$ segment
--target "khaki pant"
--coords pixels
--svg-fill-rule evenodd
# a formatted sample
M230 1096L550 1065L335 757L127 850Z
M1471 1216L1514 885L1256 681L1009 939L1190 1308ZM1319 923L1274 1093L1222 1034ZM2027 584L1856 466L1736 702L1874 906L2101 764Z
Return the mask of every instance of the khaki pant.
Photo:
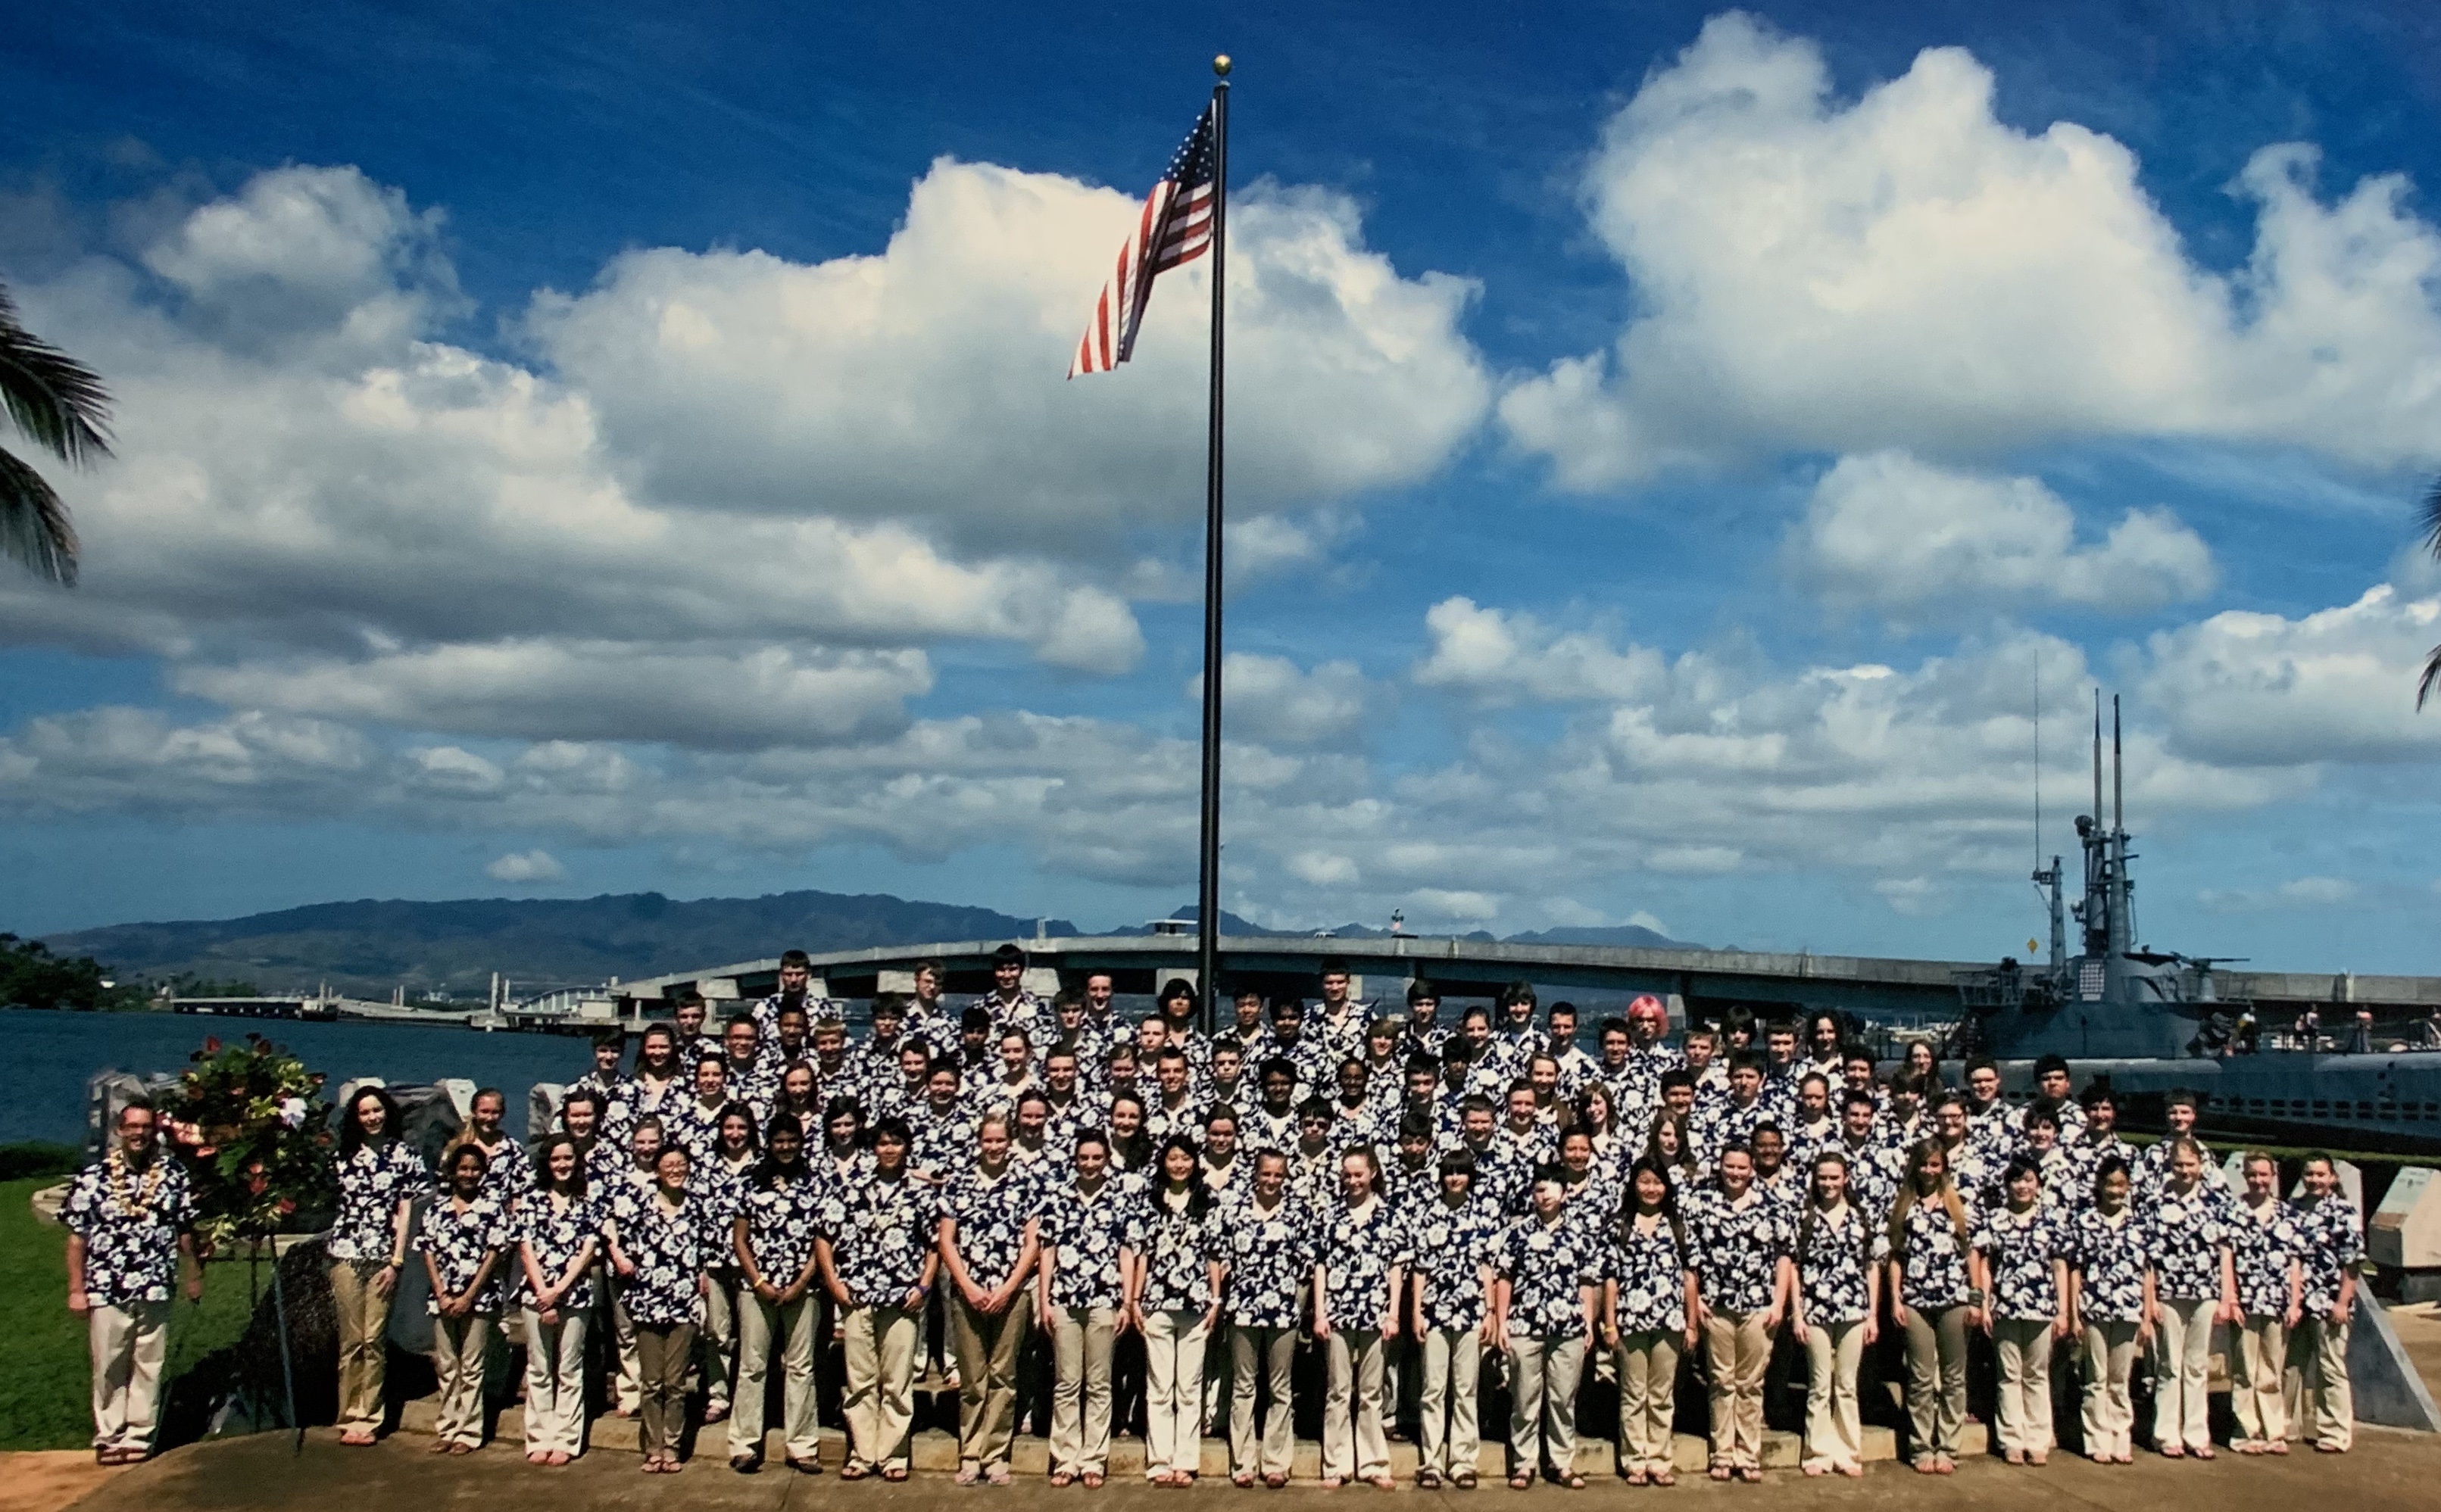
M1863 1463L1858 1395L1858 1375L1864 1345L1863 1320L1809 1323L1804 1345L1808 1365L1808 1390L1804 1439L1804 1457L1842 1469Z
M380 1290L375 1280L382 1267L378 1261L352 1260L335 1263L330 1273L338 1337L338 1427L343 1431L375 1431L385 1416L386 1334L392 1298Z
M1112 1357L1116 1309L1105 1306L1054 1307L1047 1321L1053 1337L1055 1376L1050 1459L1053 1471L1076 1475L1107 1472L1111 1433Z
M1233 1384L1229 1433L1231 1472L1287 1477L1293 1471L1293 1369L1297 1332L1292 1328L1251 1326L1240 1323L1232 1326L1230 1339ZM1257 1370L1268 1378L1270 1405L1258 1444L1256 1426Z
M1530 1473L1545 1466L1559 1476L1573 1474L1576 1447L1575 1405L1586 1347L1584 1335L1573 1332L1564 1336L1510 1335L1509 1345L1511 1399L1510 1474Z
M843 1313L841 1323L846 1377L843 1409L848 1430L848 1464L868 1470L907 1467L913 1417L913 1383L921 1325L919 1314L895 1307L857 1305ZM809 1407L806 1431L809 1441L814 1430Z
M1388 1476L1389 1461L1382 1413L1384 1379L1383 1340L1379 1330L1333 1328L1327 1341L1327 1383L1321 1449L1321 1473L1328 1477L1368 1479Z
M637 1328L612 1281L607 1263L595 1267L594 1274L597 1318L590 1325L598 1331L606 1325L616 1360L612 1388L613 1402L620 1412L632 1416L639 1411L642 1389Z
M2002 1449L2047 1454L2054 1443L2051 1391L2051 1369L2053 1339L2051 1320L2004 1318L1994 1320L1993 1332L1999 1380L1997 1418L1998 1439Z
M1619 1465L1625 1469L1668 1470L1673 1468L1676 1382L1683 1335L1673 1330L1654 1330L1623 1335L1614 1354L1619 1395Z
M1936 1454L1957 1455L1965 1411L1967 1360L1965 1308L1960 1305L1929 1312L1909 1306L1906 1313L1906 1355L1908 1376L1908 1399L1913 1457L1919 1461Z
M1431 1328L1422 1341L1423 1368L1419 1413L1419 1466L1445 1477L1476 1473L1480 1457L1478 1385L1482 1349L1480 1331L1474 1328Z
M1233 1385L1233 1374L1225 1365L1234 1359L1234 1322L1224 1313L1213 1325L1205 1346L1206 1368L1204 1374L1201 1415L1201 1434L1206 1437L1225 1437Z
M741 1292L736 1317L739 1339L739 1359L729 1423L730 1457L763 1454L768 1418L768 1378L773 1354L779 1354L783 1373L782 1427L787 1459L817 1460L815 1335L821 1305L810 1291L785 1306L768 1303L750 1291Z
M2155 1390L2154 1434L2157 1449L2182 1445L2191 1451L2211 1445L2207 1396L2215 1299L2165 1298L2161 1300L2153 1351Z
M585 1311L562 1311L559 1323L546 1323L531 1306L522 1311L527 1352L526 1446L528 1452L565 1452L572 1457L583 1453L586 1426L585 1341L588 1318Z
M750 1293L742 1293L742 1276L733 1270L708 1272L703 1323L697 1334L697 1354L706 1395L707 1416L727 1413L731 1407L740 1342L741 1295L750 1300Z
M686 1381L696 1332L694 1323L661 1324L636 1324L640 1380L640 1448L646 1458L676 1459L686 1418Z
M2350 1324L2333 1323L2327 1315L2307 1312L2287 1340L2285 1407L2288 1422L2300 1435L2310 1433L2313 1442L2344 1449L2353 1446L2353 1402L2347 1358Z
M1708 1315L1703 1328L1709 1382L1711 1465L1761 1468L1763 1380L1772 1355L1772 1340L1763 1327L1761 1313L1737 1313L1715 1309Z
M92 1370L93 1445L98 1450L150 1451L156 1429L160 1381L167 1350L171 1303L132 1301L121 1305L94 1305L88 1317L88 1341Z
M986 1465L1007 1463L1012 1452L1015 1423L1017 1366L1030 1330L1034 1296L1022 1288L1005 1311L996 1316L977 1312L962 1297L951 1299L950 1326L960 1372L960 1460Z
M2232 1387L2232 1404L2242 1438L2269 1442L2286 1440L2287 1433L2284 1377L2287 1351L2286 1330L2281 1317L2247 1314L2233 1333L2228 1362Z
M2082 1419L2086 1451L2089 1457L2128 1455L2132 1450L2133 1410L2129 1392L2139 1324L2132 1321L2088 1322L2083 1330L2083 1367Z
M1144 1322L1147 1360L1147 1430L1146 1472L1148 1479L1168 1472L1199 1473L1202 1447L1198 1427L1207 1329L1202 1313L1185 1309L1148 1313Z
M484 1392L488 1354L497 1327L497 1319L479 1312L461 1317L435 1317L432 1322L433 1336L432 1358L437 1380L439 1406L435 1436L443 1442L479 1448L484 1423Z

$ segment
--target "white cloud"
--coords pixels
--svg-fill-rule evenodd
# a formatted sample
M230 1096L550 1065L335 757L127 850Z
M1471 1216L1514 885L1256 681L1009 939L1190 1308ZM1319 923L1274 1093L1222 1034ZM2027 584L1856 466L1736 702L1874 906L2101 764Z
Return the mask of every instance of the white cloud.
M2210 910L2226 913L2260 912L2273 909L2334 908L2353 901L2359 895L2359 887L2347 879L2326 876L2306 876L2289 880L2271 890L2209 889L2197 893L2198 901Z
M1352 887L1361 880L1361 871L1355 862L1346 855L1319 851L1304 851L1287 857L1284 864L1293 876L1311 886L1319 889Z
M1670 931L1662 920L1646 910L1638 909L1631 912L1624 922L1630 925L1645 928L1658 934L1669 935Z
M527 852L503 854L486 865L484 873L495 880L515 884L548 883L565 880L568 874L565 866L548 852L538 848Z
M2408 210L2402 176L2368 177L2335 202L2316 197L2312 149L2289 143L2257 151L2232 189L2255 210L2255 243L2245 268L2226 277L2198 267L2141 185L2137 158L2122 143L2068 120L2031 135L1996 118L1992 72L1961 48L1925 49L1904 75L1839 102L1819 48L1734 12L1714 18L1674 63L1654 72L1609 123L1582 184L1593 227L1633 283L1636 312L1609 350L1564 360L1505 395L1500 414L1516 442L1549 457L1564 485L1594 489L1749 449L1976 455L2063 437L2162 436L2292 443L2366 465L2429 464L2441 450L2441 316L2433 304L2441 235Z
M1636 698L1658 690L1669 672L1659 653L1638 645L1618 653L1597 633L1555 633L1526 613L1480 607L1472 599L1457 595L1433 605L1425 616L1432 650L1411 674L1419 685L1448 689L1489 706L1523 700L1549 702Z
M2171 747L2183 755L2231 766L2281 765L2309 762L2396 763L2431 761L2441 749L2441 727L2416 713L2414 692L2424 657L2441 635L2441 598L2408 599L2381 584L2352 603L2290 619L2275 614L2232 610L2150 638L2142 693L2168 717Z
M1284 657L1233 652L1224 660L1222 675L1224 729L1229 737L1270 745L1347 745L1361 738L1371 694L1365 679L1355 662L1338 660L1323 663L1307 672ZM1200 675L1187 682L1184 692L1189 700L1201 700L1202 680Z
M2057 603L2117 611L2143 610L2202 596L2217 578L2210 549L2167 510L2129 510L2100 543L2079 544L2073 510L2036 478L1993 477L1927 464L1901 451L1841 458L1815 488L1804 517L1792 531L1785 549L1791 567L1833 603L1878 609L1901 618L1936 606L2000 610L2021 605Z
M1488 891L1427 888L1415 891L1409 895L1412 906L1425 916L1471 924L1485 924L1497 919L1500 909L1499 898Z
M1885 878L1875 882L1874 890L1896 913L1910 917L1935 916L1946 911L1951 900L1946 891L1931 879L1923 875L1900 878Z

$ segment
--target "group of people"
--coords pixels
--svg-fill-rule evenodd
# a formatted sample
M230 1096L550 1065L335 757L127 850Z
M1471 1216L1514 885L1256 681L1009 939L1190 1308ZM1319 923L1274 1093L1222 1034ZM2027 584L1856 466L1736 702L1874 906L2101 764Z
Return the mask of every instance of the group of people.
M1103 1484L1120 1378L1138 1353L1147 1478L1191 1485L1206 1431L1225 1434L1235 1485L1288 1483L1296 1396L1320 1388L1323 1484L1390 1485L1389 1431L1413 1404L1420 1485L1475 1485L1488 1377L1506 1380L1510 1484L1577 1486L1578 1399L1590 1374L1617 1383L1617 1471L1631 1484L1670 1485L1682 1356L1709 1393L1710 1478L1760 1481L1765 1393L1777 1348L1804 1383L1804 1472L1863 1474L1860 1378L1883 1348L1904 1359L1907 1456L1920 1473L1949 1474L1961 1451L1971 1346L1997 1359L1996 1440L2009 1464L2043 1465L2054 1448L2053 1359L2081 1376L2082 1451L2102 1464L2130 1460L2137 1357L2150 1359L2150 1446L2164 1457L2215 1457L2204 1395L2215 1324L2227 1324L2238 1453L2346 1450L2353 1424L2344 1359L2361 1245L2328 1159L2305 1161L2302 1197L2285 1201L2273 1160L2250 1153L2232 1186L2193 1134L2194 1103L2173 1097L2159 1143L2123 1143L2106 1086L2073 1094L2065 1062L2038 1062L2031 1101L2004 1099L1998 1067L1973 1063L1954 1089L1927 1045L1886 1070L1832 1016L1687 1027L1673 1044L1665 1004L1642 996L1580 1043L1576 1011L1516 983L1446 1025L1428 981L1388 1015L1354 999L1345 968L1325 963L1317 999L1238 994L1219 1033L1202 1032L1193 989L1172 981L1140 1023L1121 1020L1107 973L1046 1001L1023 987L1024 955L1006 946L982 999L951 1011L936 964L877 1001L859 1043L790 951L774 992L710 1030L699 1000L627 1045L607 1035L530 1150L501 1127L506 1100L488 1089L430 1169L379 1087L342 1096L331 1256L343 1440L369 1445L383 1413L384 1329L400 1274L415 1265L427 1286L440 1398L435 1451L468 1453L481 1439L485 1362L508 1313L522 1321L527 1458L560 1465L584 1451L590 1374L614 1411L639 1417L643 1471L677 1472L690 1409L737 1471L762 1468L772 1396L787 1465L819 1474L815 1383L827 1339L841 1346L846 1479L907 1477L917 1376L937 1357L959 1391L959 1482L1009 1480L1023 1360L1047 1354L1052 1485ZM186 1197L140 1104L129 1106L109 1158L81 1177L69 1200L71 1306L92 1309L98 1451L141 1456Z

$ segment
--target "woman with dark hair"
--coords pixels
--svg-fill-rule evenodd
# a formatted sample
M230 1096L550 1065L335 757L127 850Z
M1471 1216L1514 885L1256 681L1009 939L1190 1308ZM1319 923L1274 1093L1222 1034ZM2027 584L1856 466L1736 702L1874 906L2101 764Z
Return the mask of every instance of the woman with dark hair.
M1794 1227L1786 1208L1758 1190L1752 1147L1733 1141L1720 1149L1714 1181L1692 1195L1685 1212L1691 1265L1698 1277L1697 1315L1706 1348L1710 1407L1710 1478L1717 1481L1761 1482L1763 1381L1777 1330L1796 1284L1790 1254Z
M1619 1393L1618 1474L1631 1485L1673 1485L1673 1425L1675 1409L1674 1388L1681 1353L1695 1348L1697 1290L1669 1164L1648 1159L1638 1161L1629 1172L1626 1195L1600 1262L1602 1335L1613 1354Z
M1153 1149L1144 1131L1146 1105L1142 1097L1132 1092L1118 1092L1111 1097L1108 1133L1112 1168L1121 1173L1144 1172L1149 1177L1158 1174L1147 1171Z
M2112 1155L2102 1160L2093 1176L2091 1201L2074 1211L2065 1243L2071 1266L2067 1301L2070 1323L2082 1330L2084 1452L2096 1464L2132 1464L2130 1381L2136 1354L2152 1341L2145 1307L2145 1283L2151 1265L2143 1245L2143 1226L2131 1209L2132 1177L2126 1161Z
M463 1455L480 1447L483 1425L483 1387L487 1356L502 1307L506 1269L500 1259L512 1241L509 1216L483 1191L487 1157L472 1144L453 1149L443 1169L447 1194L427 1204L414 1246L423 1256L429 1285L426 1305L433 1322L432 1359L441 1401L431 1451Z
M1916 1040L1907 1044L1900 1069L1915 1080L1924 1097L1928 1100L1946 1087L1937 1053L1929 1041Z
M751 1108L737 1103L725 1109L717 1125L714 1158L706 1170L690 1173L690 1183L702 1194L702 1207L724 1238L706 1262L701 1327L696 1339L706 1396L705 1425L723 1422L730 1413L739 1339L739 1306L744 1280L732 1246L726 1240L743 1206L762 1149Z
M1505 1351L1510 1384L1510 1488L1527 1490L1542 1473L1573 1490L1586 1484L1576 1468L1576 1403L1585 1354L1600 1329L1600 1263L1595 1251L1602 1237L1597 1226L1569 1221L1561 1168L1546 1164L1532 1173L1528 1214L1511 1226L1496 1251L1492 1328L1495 1343Z
M1997 1434L2008 1464L2044 1466L2054 1441L2050 1373L2054 1343L2069 1335L2066 1209L2048 1199L2041 1169L2034 1159L2023 1153L2009 1161L2001 1177L2002 1200L1986 1210L1974 1245L1981 1273L1979 1284L1988 1296L1981 1326L1996 1344L1999 1379Z
M731 1467L747 1474L761 1467L768 1373L776 1343L784 1369L783 1421L787 1466L806 1473L820 1472L815 1416L815 1344L822 1308L813 1294L823 1185L804 1157L805 1132L793 1115L780 1113L766 1125L766 1154L746 1183L741 1203L732 1217L732 1247L743 1278L738 1299L739 1360L729 1431Z
M893 1116L877 1120L871 1130L872 1162L860 1180L826 1195L814 1239L822 1283L841 1314L846 1378L842 1406L848 1428L848 1459L841 1479L856 1480L877 1473L886 1482L903 1482L909 1477L913 1373L925 1307L937 1275L940 1202L937 1189L910 1169L911 1132L905 1121Z
M1666 1171L1673 1188L1691 1190L1703 1180L1704 1167L1698 1155L1688 1117L1665 1107L1654 1112L1638 1158Z
M524 1290L523 1320L528 1356L526 1414L527 1459L533 1464L562 1466L583 1453L585 1445L585 1335L588 1317L596 1301L591 1274L605 1216L588 1188L576 1142L564 1134L547 1138L537 1155L535 1179L539 1188L517 1207Z
M1875 1343L1882 1281L1890 1242L1882 1222L1860 1208L1847 1157L1834 1149L1815 1155L1802 1212L1797 1225L1793 1256L1797 1279L1791 1315L1795 1341L1805 1350L1809 1368L1804 1474L1863 1476L1861 1430L1857 1378L1864 1350Z
M1840 1016L1832 1009L1816 1009L1805 1017L1799 1074L1808 1071L1821 1073L1828 1084L1835 1084L1841 1076L1844 1042L1844 1028Z
M1620 1167L1642 1152L1626 1149L1618 1113L1618 1095L1614 1088L1600 1079L1587 1081L1571 1105L1569 1125L1586 1132L1592 1143L1597 1165L1608 1175L1618 1175Z
M636 1119L649 1114L665 1117L675 1115L691 1089L692 1069L680 1065L676 1031L669 1025L657 1023L647 1028L640 1038L635 1072L629 1083L628 1116Z
M655 1183L650 1190L620 1193L613 1208L606 1241L610 1263L639 1342L641 1392L640 1446L645 1473L676 1473L681 1468L678 1449L685 1428L685 1383L708 1281L705 1269L731 1245L711 1197L689 1188L689 1156L683 1145L670 1144L659 1153Z
M827 1192L834 1191L854 1179L862 1165L870 1162L864 1108L859 1098L844 1094L831 1097L823 1109L821 1127L824 1139L820 1158L814 1161L818 1177Z
M1980 1325L1982 1298L1971 1286L1967 1258L1975 1229L1974 1210L1952 1184L1947 1149L1935 1139L1913 1145L1888 1221L1890 1248L1888 1292L1893 1299L1894 1319L1906 1335L1911 1464L1920 1474L1953 1474L1966 1406L1967 1330Z
M1147 1479L1166 1487L1191 1485L1200 1469L1200 1416L1204 1347L1219 1311L1227 1269L1221 1219L1200 1175L1196 1142L1181 1133L1161 1145L1157 1166L1122 1255L1129 1281L1124 1311L1145 1339L1147 1359Z
M343 1445L371 1446L383 1417L387 1325L397 1279L408 1250L411 1203L432 1179L418 1150L402 1137L403 1120L396 1102L381 1087L355 1088L341 1111L335 1176L340 1197L327 1249L339 1339L338 1425Z
M819 1091L819 1077L814 1066L809 1062L801 1059L788 1062L781 1071L775 1112L787 1112L798 1118L802 1125L810 1129L820 1126L823 1109Z

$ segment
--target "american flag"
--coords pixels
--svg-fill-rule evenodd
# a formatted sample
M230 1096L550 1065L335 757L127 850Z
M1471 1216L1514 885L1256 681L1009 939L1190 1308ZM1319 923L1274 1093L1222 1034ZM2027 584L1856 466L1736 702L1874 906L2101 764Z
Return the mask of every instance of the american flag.
M1097 298L1090 323L1075 352L1069 376L1107 371L1129 360L1155 277L1202 255L1211 246L1216 201L1216 163L1213 111L1208 105L1145 202L1136 229L1119 250L1113 273Z

